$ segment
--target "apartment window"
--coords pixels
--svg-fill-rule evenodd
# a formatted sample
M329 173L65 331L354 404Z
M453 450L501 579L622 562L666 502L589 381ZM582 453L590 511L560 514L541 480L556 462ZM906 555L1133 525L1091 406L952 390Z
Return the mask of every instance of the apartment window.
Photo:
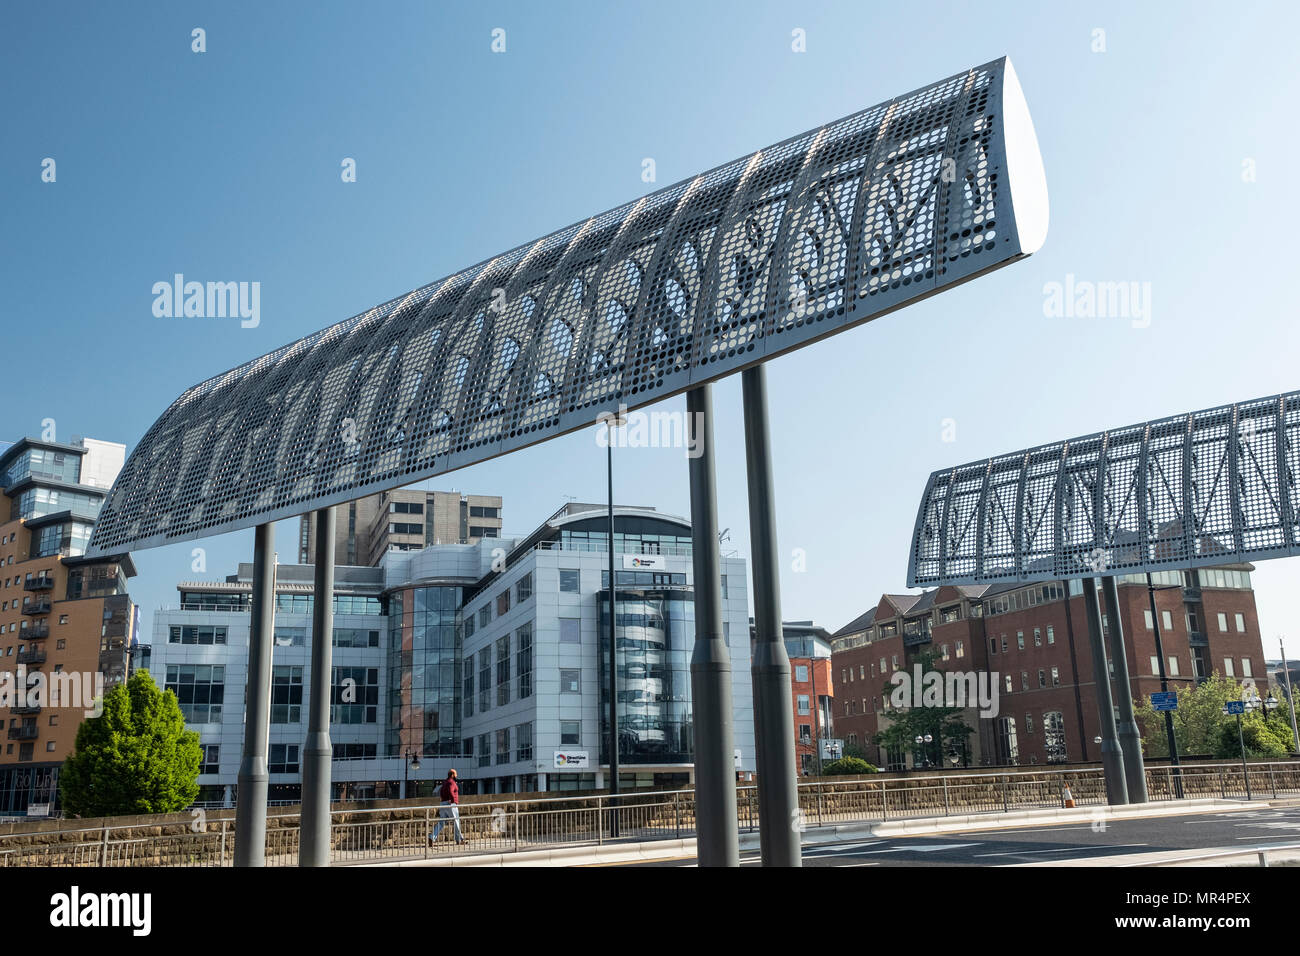
M577 694L581 693L581 669L560 669L560 692L567 694Z
M521 577L516 584L516 603L521 603L531 597L533 588L532 583L532 573L530 572Z
M885 675L887 671L887 663L886 658L882 657L880 660L880 672L881 676Z
M1225 632L1228 630L1226 613L1220 612L1217 614L1218 628L1220 632Z
M1006 652L1008 649L1008 644L1007 639L1005 634L1001 634L1001 648L1002 652Z
M580 589L580 578L578 570L565 570L561 569L559 573L560 583L560 592L578 593Z
M848 674L847 668L842 668L842 682L847 683L848 681L847 672Z
M1047 687L1046 674L1045 669L1039 668L1038 671L1038 685L1040 689Z
M300 722L303 687L303 668L299 666L274 666L273 671L271 706L271 723L275 724L296 723Z
M560 632L560 642L564 643L579 644L581 641L580 628L580 618L559 618Z
M859 679L865 679L865 665L859 664L859 671L858 675Z
M169 643L174 644L199 645L225 645L227 641L227 628L223 626L189 625L185 626L171 626L169 632Z
M1248 658L1243 658L1241 661L1241 673L1244 678L1249 678L1253 677L1252 664L1251 660Z
M268 765L267 769L269 773L294 774L299 773L299 746L291 744L272 744L269 749Z
M1032 714L1026 713L1025 716L1025 729L1027 735L1032 735L1034 731L1034 727Z
M1034 631L1034 647L1042 647L1041 628L1035 626Z
M1165 610L1161 612L1162 618L1162 626L1165 631L1169 632L1173 630L1171 611Z
M509 728L502 728L495 731L496 741L496 761L497 765L510 763L510 732Z
M1029 681L1028 672L1022 670L1020 675L1021 681L1021 687L1022 691L1027 691L1029 688Z
M955 645L955 657L959 659L965 658L964 641L958 640Z
M491 644L479 651L479 713L485 713L491 708L491 698L492 663L491 659L492 648Z
M1157 655L1150 655L1150 673L1154 675L1159 675L1159 659Z
M892 655L892 662L893 670L897 671L899 667L898 655Z
M811 727L807 724L799 724L799 737L801 741L806 742L811 741Z
M580 729L581 725L580 721L560 721L560 742L562 746L575 746L580 744Z
M849 683L854 682L854 671L851 667L848 672L849 678Z
M531 761L533 757L532 734L532 723L525 723L515 726L516 756L516 761Z
M809 669L807 665L797 665L795 668L795 681L799 683L807 683L809 678L808 675Z
M219 723L222 718L222 708L224 697L224 665L167 665L164 689L175 693L187 723Z
M497 706L502 706L510 703L511 637L508 633L496 641L496 649Z
M1239 633L1245 633L1246 630L1243 613L1237 613L1234 615L1236 632Z
M52 740L46 742L46 748L47 752L53 752L56 748L56 742Z
M997 638L990 638L990 654L997 654Z
M506 615L510 608L510 591L507 589L497 596L497 617Z
M1012 676L1009 673L1004 675L1005 692L1009 693L1013 692Z
M1235 676L1233 660L1230 658L1224 658L1224 662L1225 676L1230 678Z
M1054 630L1054 625L1048 625L1046 630L1047 636L1047 641L1048 645L1054 645L1055 641Z
M1153 618L1150 609L1143 610L1144 619L1144 623L1147 630L1153 630Z
M811 713L810 708L810 699L808 695L797 695L798 714L803 715L808 715Z
M1179 672L1178 659L1175 655L1168 658L1168 676L1178 676Z
M491 608L490 604L488 604L479 609L478 616L478 623L480 627L485 627L491 622Z
M1052 686L1059 686L1060 683L1059 670L1057 666L1052 666L1050 669L1052 684Z
M947 644L943 644L941 647L941 658L944 662L950 660L950 646Z
M66 639L56 639L56 650L61 650L66 649Z
M1025 640L1023 631L1017 631L1017 644L1018 650L1025 650Z

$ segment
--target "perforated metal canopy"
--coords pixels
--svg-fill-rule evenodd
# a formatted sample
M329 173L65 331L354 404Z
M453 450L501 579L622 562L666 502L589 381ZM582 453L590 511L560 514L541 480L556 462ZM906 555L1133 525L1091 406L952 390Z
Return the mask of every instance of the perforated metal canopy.
M918 512L908 573L909 586L1047 580L1208 566L1300 554L1300 525L1295 482L1300 469L1300 391L1182 415L1022 451L931 474Z
M590 425L603 410L648 405L868 320L1037 251L1047 234L1047 191L1032 123L1012 66L1005 57L798 136L564 229L383 304L193 387L172 404L134 449L102 509L90 547L91 555L151 547L253 526L428 478Z

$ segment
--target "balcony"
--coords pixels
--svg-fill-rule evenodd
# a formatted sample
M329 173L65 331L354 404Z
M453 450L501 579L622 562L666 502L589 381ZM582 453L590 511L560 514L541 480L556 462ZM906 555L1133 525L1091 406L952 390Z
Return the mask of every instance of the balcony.
M13 740L33 740L37 738L38 734L38 727L33 724L8 728L8 739Z
M47 639L50 632L48 623L40 623L21 631L21 637L31 641Z
M47 658L46 650L39 648L33 648L20 651L17 656L17 663L31 665L39 666L45 663Z
M23 586L25 591L43 591L53 589L55 583L54 578L50 575L44 573L25 581Z
M1192 647L1208 647L1208 638L1204 632L1196 631L1188 631L1188 644Z
M51 599L47 596L44 596L23 606L21 610L24 615L41 615L50 613L52 605Z
M1187 586L1183 588L1183 600L1186 602L1200 602L1202 599L1201 588L1198 586Z
M914 633L909 633L905 632L903 636L903 642L905 647L910 647L930 642L932 635L928 632L921 631Z
M35 715L40 713L43 708L39 705L26 705L11 707L11 713L17 715Z

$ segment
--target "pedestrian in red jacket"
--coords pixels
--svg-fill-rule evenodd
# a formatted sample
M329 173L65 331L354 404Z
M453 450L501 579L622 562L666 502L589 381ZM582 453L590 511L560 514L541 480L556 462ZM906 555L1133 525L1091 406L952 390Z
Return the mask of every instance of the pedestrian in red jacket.
M440 832L449 818L453 823L456 843L461 844L465 843L459 819L459 790L457 782L457 773L455 769L450 769L440 789L441 806L439 812L439 821L429 836L429 843L435 842Z

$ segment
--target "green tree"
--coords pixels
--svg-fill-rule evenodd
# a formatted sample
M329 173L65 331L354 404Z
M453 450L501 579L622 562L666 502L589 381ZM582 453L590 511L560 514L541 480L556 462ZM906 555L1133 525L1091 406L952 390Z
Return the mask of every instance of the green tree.
M1225 679L1217 671L1199 685L1177 687L1178 708L1172 713L1176 744L1180 755L1205 754L1221 757L1240 756L1235 718L1222 713L1225 702L1243 700L1243 688L1237 681ZM1242 731L1247 743L1248 755L1252 753L1252 739L1258 748L1254 755L1285 757L1291 752L1292 740L1289 713L1284 699L1277 710L1266 718L1256 713L1245 715ZM1135 714L1143 733L1145 753L1152 757L1169 757L1164 713L1153 710L1149 699L1135 700ZM1252 730L1254 721L1259 721L1261 727Z
M822 770L823 775L859 775L877 773L879 768L862 759L851 757L843 757L825 764Z
M104 697L102 715L83 721L78 730L74 753L65 761L59 780L64 812L78 816L103 816L176 812L191 804L199 792L196 781L202 757L198 734L187 730L175 693L159 689L147 671L137 671L128 681L113 688Z
M1288 757L1291 751L1292 735L1289 723L1284 725L1276 719L1276 715L1262 716L1256 711L1242 716L1241 732L1239 737L1235 716L1224 717L1215 754L1219 758L1240 758L1243 741L1247 758L1266 759L1279 759Z
M896 708L889 711L890 724L874 735L873 742L890 750L917 751L916 737L928 734L934 739L930 745L921 744L921 752L937 766L942 766L947 743L959 752L965 752L969 736L975 731L964 721L962 708L951 706L921 706L914 701L912 706L906 709ZM944 673L935 666L936 655L930 651L918 653L912 663L921 665L923 682L929 672ZM883 691L888 699L895 689L891 682L886 682ZM913 688L913 694L919 696L921 688Z

